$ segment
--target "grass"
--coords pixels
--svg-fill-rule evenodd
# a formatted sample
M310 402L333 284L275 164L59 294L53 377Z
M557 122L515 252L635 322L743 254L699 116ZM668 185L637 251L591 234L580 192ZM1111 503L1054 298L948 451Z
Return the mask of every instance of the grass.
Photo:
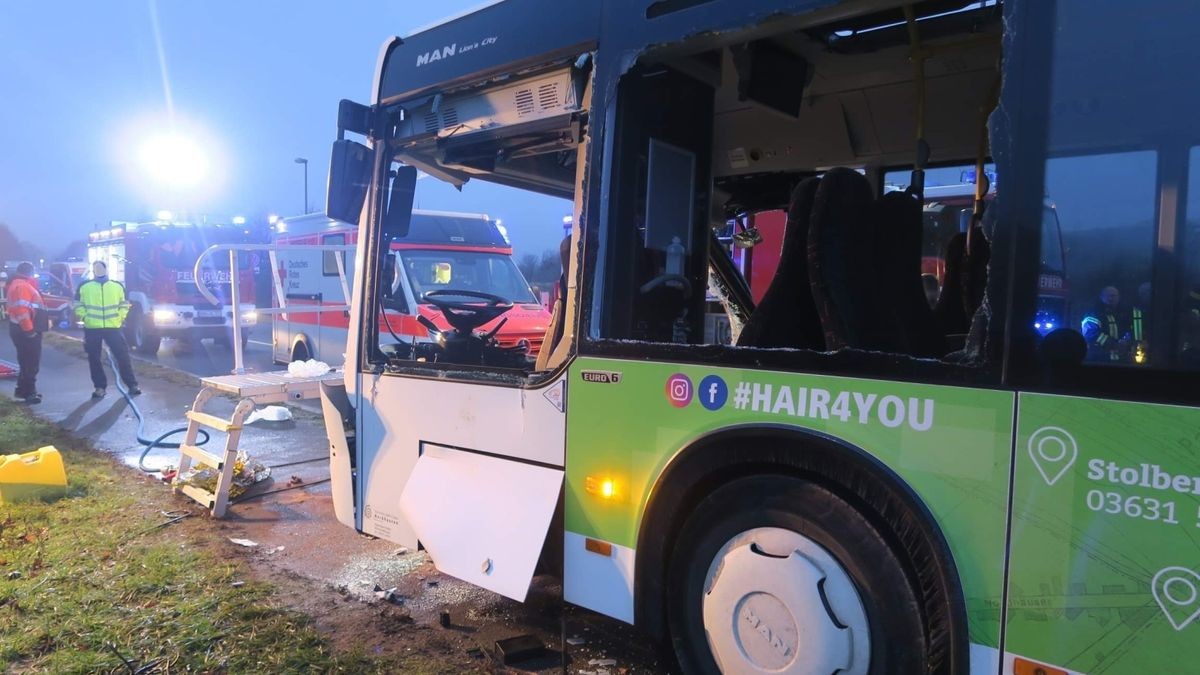
M272 673L297 672L417 672L430 670L425 664L334 652L305 616L279 606L271 586L251 580L244 562L221 555L228 544L199 517L168 526L163 513L181 506L166 489L37 418L9 400L0 400L0 455L24 452L53 443L63 454L69 482L66 496L55 501L0 505L0 672L133 673L137 672Z

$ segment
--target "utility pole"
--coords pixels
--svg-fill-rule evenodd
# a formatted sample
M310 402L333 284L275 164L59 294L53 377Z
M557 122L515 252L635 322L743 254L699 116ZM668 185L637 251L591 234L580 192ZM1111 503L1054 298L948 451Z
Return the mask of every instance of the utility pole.
M306 158L298 157L293 161L298 164L302 164L304 168L304 214L309 214L308 189L308 171L307 173L308 161Z

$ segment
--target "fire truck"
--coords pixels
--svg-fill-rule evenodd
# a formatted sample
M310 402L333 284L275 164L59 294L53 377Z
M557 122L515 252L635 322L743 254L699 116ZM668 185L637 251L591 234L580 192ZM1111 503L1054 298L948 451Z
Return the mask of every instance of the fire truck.
M221 302L213 305L199 294L195 281L195 264L201 252L213 244L260 243L265 237L242 225L159 221L144 223L113 221L109 228L92 232L88 243L88 262L103 261L107 264L109 277L124 284L131 308L123 330L132 349L145 354L156 354L163 338L192 341L209 338L220 344L231 345L233 321L241 320L243 346L258 319L255 304L243 302L236 308L228 306L232 279L229 271L216 265L201 268L201 281ZM254 260L251 254L241 254L237 281L242 298L254 298Z
M500 347L525 348L530 356L537 356L550 316L512 259L512 248L503 225L483 214L414 210L408 235L391 242L389 295L380 315L380 331L406 343L430 342L430 324L443 333L452 329L445 315L425 298L425 293L452 286L511 298L515 309L482 328L494 333ZM337 366L343 363L348 331L348 313L303 311L305 306L347 305L345 279L352 279L352 257L327 247L358 244L358 228L320 213L283 219L275 226L275 245L310 245L324 249L310 252L284 249L279 252L277 271L289 312L274 315L273 330L274 360L278 363L314 358ZM336 256L342 256L343 279Z

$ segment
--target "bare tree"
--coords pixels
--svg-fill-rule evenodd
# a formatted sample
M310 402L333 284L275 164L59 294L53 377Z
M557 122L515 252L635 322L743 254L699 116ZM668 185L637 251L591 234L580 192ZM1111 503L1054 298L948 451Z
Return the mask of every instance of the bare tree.
M22 245L6 223L0 222L0 265L11 260L24 260L25 252Z

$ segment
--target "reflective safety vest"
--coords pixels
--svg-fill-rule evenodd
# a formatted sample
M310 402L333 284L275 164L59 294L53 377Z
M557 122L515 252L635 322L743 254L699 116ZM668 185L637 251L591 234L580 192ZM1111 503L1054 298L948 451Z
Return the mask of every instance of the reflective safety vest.
M22 331L31 332L35 330L35 319L37 314L43 307L40 293L34 284L27 278L23 276L18 276L11 280L6 289L6 309L10 322L19 326Z
M119 282L108 280L104 281L90 280L80 285L76 293L75 314L84 323L84 327L92 329L105 328L120 328L123 324L130 307L126 299L124 287Z

